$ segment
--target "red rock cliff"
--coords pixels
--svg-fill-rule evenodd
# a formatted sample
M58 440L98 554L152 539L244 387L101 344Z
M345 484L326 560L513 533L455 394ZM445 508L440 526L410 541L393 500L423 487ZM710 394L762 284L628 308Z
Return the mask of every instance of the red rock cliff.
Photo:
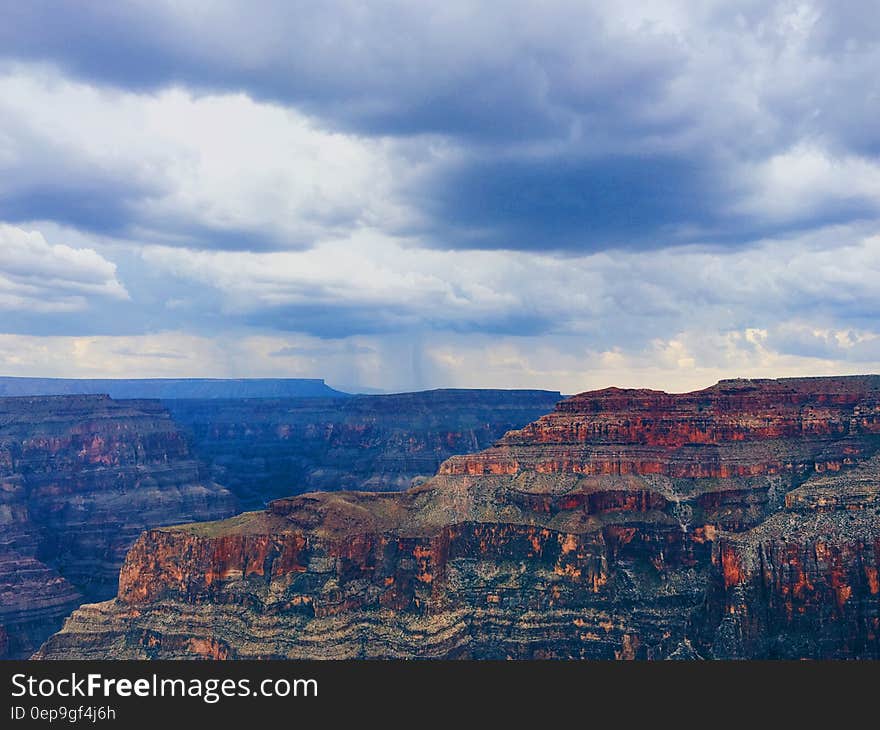
M39 657L431 657L516 658L879 657L877 571L880 377L723 382L703 391L681 395L612 389L582 394L477 455L450 458L428 483L400 494L318 493L275 501L269 509L222 522L155 530L143 535L127 557L116 600L81 608L40 651Z
M555 411L518 431L508 432L496 447L476 454L449 459L441 468L440 474L515 474L525 470L551 474L655 474L673 478L749 476L839 468L852 463L863 451L862 437L880 434L880 400L872 377L799 379L772 381L725 381L705 390L678 396L652 390L624 390L613 388L581 394L560 402Z

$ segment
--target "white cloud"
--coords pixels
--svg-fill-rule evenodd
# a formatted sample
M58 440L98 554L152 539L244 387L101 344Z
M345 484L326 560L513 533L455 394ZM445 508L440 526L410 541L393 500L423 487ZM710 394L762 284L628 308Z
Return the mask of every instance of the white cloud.
M85 308L90 298L128 299L128 292L117 278L115 265L92 249L72 247L60 244L50 245L40 233L0 223L0 309L42 312L74 311Z
M873 360L855 362L830 356L816 357L780 353L768 345L751 343L747 332L740 331L717 335L694 329L667 339L656 339L643 348L624 352L618 349L600 350L589 347L585 341L569 337L514 338L446 337L426 350L427 370L438 382L457 387L541 387L557 389L569 394L611 386L640 388L645 387L681 392L703 388L726 377L787 377L880 372L880 351L874 353Z
M56 215L77 218L92 215L98 227L118 228L130 237L171 242L195 241L209 247L303 247L339 232L382 225L388 229L410 223L410 215L395 199L393 187L404 179L395 168L390 142L321 130L296 110L254 101L241 93L197 95L177 87L152 94L102 90L60 76L44 68L28 65L13 67L0 76L0 194L21 199L27 213L28 197L50 189L56 200ZM97 186L106 210L89 213L74 209L85 204L78 198Z
M622 387L651 387L681 392L705 387L725 377L774 377L880 372L880 349L875 349L870 360L855 362L832 355L810 356L781 353L773 349L772 335L758 330L709 334L694 328L670 338L656 338L637 350L592 348L587 340L574 336L508 337L447 333L421 341L406 337L360 336L328 341L301 335L259 335L237 332L214 337L196 336L183 332L163 332L150 335L78 337L14 335L0 335L0 370L3 374L74 377L324 377L332 387L362 386L396 391L443 387L545 388L570 393L616 385Z
M13 376L146 378L153 377L319 377L339 386L379 383L394 388L400 372L387 366L408 346L357 337L331 341L295 334L272 336L236 331L216 336L195 335L184 331L165 331L144 335L120 336L44 336L0 334L0 374Z
M670 334L699 324L714 332L775 324L810 310L813 316L842 320L880 309L880 238L844 228L834 228L792 239L768 240L746 249L732 251L683 248L646 252L619 252L570 257L525 252L421 250L381 236L362 236L323 243L307 251L266 253L197 251L164 247L146 247L143 260L158 270L217 290L220 304L228 314L259 314L270 327L276 311L312 307L339 310L338 327L341 332L357 332L366 314L379 329L409 327L503 332L512 329L578 334L628 347L643 345L649 332Z
M812 215L834 214L835 209L850 214L854 211L846 211L846 206L856 206L856 212L880 213L880 162L852 155L835 155L819 146L801 143L757 163L744 166L741 173L744 183L751 189L747 196L733 206L737 211L776 223L784 223L808 218Z
M263 253L198 251L165 247L146 247L143 252L144 261L160 270L214 287L223 293L223 305L228 312L253 312L281 306L351 307L399 312L402 318L412 324L431 322L448 325L493 321L540 310L541 288L550 280L555 285L577 283L568 261L546 256L500 252L424 250L382 236L362 235L346 239L322 243L307 251ZM571 296L576 305L589 306L590 300L574 291ZM587 274L599 286L598 277Z
M880 371L880 290L874 285L880 273L880 238L842 226L790 239L768 240L739 251L688 248L569 257L521 252L422 250L380 235L362 233L303 251L263 252L196 251L166 246L138 247L141 273L167 287L165 331L153 334L66 338L7 335L0 350L0 371L12 374L151 376L320 376L339 386L359 385L395 390L445 386L548 387L570 392L612 384L688 390L724 377ZM76 239L76 249L7 227L17 245L3 247L7 270L65 302L60 291L75 291L80 296L125 296L111 263ZM223 333L198 325L207 310L220 317ZM71 281L66 290L55 280L63 274ZM63 230L53 230L51 240L63 240ZM327 340L328 321L335 330Z

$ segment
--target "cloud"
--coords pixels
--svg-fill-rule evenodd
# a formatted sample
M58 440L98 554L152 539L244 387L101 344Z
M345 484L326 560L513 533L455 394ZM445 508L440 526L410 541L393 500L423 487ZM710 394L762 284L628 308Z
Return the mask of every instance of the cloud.
M712 167L699 160L664 157L610 157L578 159L552 157L535 160L493 160L482 165L469 162L439 173L431 188L433 195L424 202L433 220L440 221L431 241L434 246L500 249L589 251L616 248L655 248L679 244L699 237L723 240L726 234L719 232L722 199L727 191Z
M852 95L850 83L876 89L872 63L878 50L877 20L868 3L827 0L693 4L684 0L651 2L548 0L537 13L532 2L510 2L503 8L460 0L427 7L399 0L372 3L367 7L343 1L320 3L262 2L259 13L242 0L187 4L135 1L68 5L36 0L7 9L0 44L6 58L54 63L68 74L97 83L146 92L179 84L210 92L245 92L251 97L299 107L336 125L380 134L437 133L493 139L565 138L571 134L641 140L676 127L736 130L745 122L765 121L756 131L761 139L772 139L774 122L809 110L800 124L809 129L832 122L841 140L855 123L844 124L844 110L866 102L865 94ZM825 84L836 74L844 86Z
M117 278L115 265L91 249L49 244L39 232L25 230L0 223L0 310L21 310L46 313L84 310L92 300L128 300L128 292Z
M346 127L382 134L437 132L478 136L528 137L564 130L570 120L570 97L590 108L592 96L623 88L634 99L640 90L665 81L684 58L669 42L675 40L643 23L618 24L602 3L550 2L537 14L530 3L511 3L503 12L477 3L455 2L429 7L403 2L378 2L366 7L346 2L312 3L264 2L257 13L245 2L198 3L185 9L171 2L125 2L108 9L97 2L71 7L38 1L11 8L0 35L0 45L8 58L53 62L70 74L87 80L145 91L182 83L206 91L246 91L250 96L300 107Z
M196 362L200 370L213 361L216 369L223 368L228 361L223 352L223 347L203 337L179 332L163 332L148 335L130 336L38 336L23 334L0 334L0 367L5 375L39 375L49 377L154 377L199 374L188 370ZM39 371L35 373L34 364L40 362Z
M364 236L321 244L303 252L212 252L149 246L142 254L149 267L178 278L182 287L200 286L204 309L216 308L234 322L332 337L407 331L481 332L502 335L579 334L602 346L642 346L648 336L667 336L697 325L716 331L760 327L805 316L866 328L880 310L880 294L874 282L880 274L880 237L839 226L793 238L772 238L742 250L679 248L656 251L604 253L564 257L527 252L422 250L381 237Z
M387 366L409 344L373 343L362 338L352 338L332 343L304 335L271 336L236 330L213 336L196 335L186 331L168 330L143 335L41 336L18 334L0 334L0 371L5 375L60 377L115 377L130 378L147 377L320 377L338 385L400 381L401 372ZM275 353L286 348L289 353L279 358Z
M0 335L0 367L5 374L74 377L324 377L331 386L399 391L441 387L546 388L572 393L614 385L622 387L652 387L681 392L705 387L726 376L767 377L880 372L880 352L865 360L785 353L775 350L766 331L748 329L710 335L696 328L666 338L654 338L635 350L593 347L581 337L560 335L534 337L490 336L479 333L439 333L428 341L404 337L353 337L333 341L332 347L306 335L256 335L238 331L215 337L196 336L176 330L133 337L115 336L75 337L58 336ZM184 359L143 357L141 353L165 351L184 354ZM304 350L299 356L276 357L271 354L284 347Z
M418 329L490 330L525 333L544 331L553 325L538 305L542 296L537 289L552 279L571 280L565 261L527 255L504 255L492 252L458 252L423 250L380 236L362 236L324 243L305 251L264 253L199 251L166 247L146 247L143 252L144 261L151 267L216 292L214 302L227 317L254 324L333 337L362 333L412 331Z
M11 145L47 151L64 163L55 178L33 162L13 170L22 183L5 195L7 220L46 219L173 244L232 249L299 248L364 227L415 237L434 248L479 248L582 252L622 248L658 248L681 243L743 244L760 237L880 216L876 187L880 134L873 120L880 116L880 39L869 4L824 1L764 3L590 2L508 3L503 11L479 2L452 2L428 8L410 3L263 3L258 13L242 1L180 6L169 2L64 5L36 1L9 8L0 41L12 73L30 79L18 94L6 84L1 98L33 101L3 111L26 129ZM34 82L35 68L54 67L56 80ZM859 183L846 194L835 181L853 178Z
M880 160L871 160L852 155L834 157L826 150L805 144L800 144L745 168L741 175L750 180L752 191L746 198L737 202L736 207L745 214L772 222L798 222L805 228L815 222L843 221L861 218L875 218L880 210Z
M0 218L13 221L49 220L95 233L132 239L218 248L259 249L306 247L325 237L365 226L404 226L407 214L393 194L392 157L385 143L317 129L310 120L293 110L255 102L243 95L197 96L178 88L151 94L99 90L34 67L18 67L0 76L0 114L4 120L0 144Z
M880 371L879 359L856 363L832 358L808 357L782 354L760 342L756 346L752 331L738 331L707 337L705 332L693 328L670 338L656 338L638 350L596 349L575 338L560 337L484 339L477 336L467 339L443 339L429 347L424 357L428 378L458 387L475 387L491 383L493 387L554 387L568 394L611 386L656 388L676 392L685 392L705 387L727 377L781 377L868 373Z
M681 0L590 2L507 3L503 12L488 3L291 3L193 2L50 3L37 0L6 7L0 29L0 222L37 243L0 245L0 306L15 311L1 326L9 338L0 366L26 373L48 356L54 374L296 374L389 389L454 385L534 385L569 390L612 383L694 388L720 377L877 369L880 190L880 21L869 4L810 0L694 3Z

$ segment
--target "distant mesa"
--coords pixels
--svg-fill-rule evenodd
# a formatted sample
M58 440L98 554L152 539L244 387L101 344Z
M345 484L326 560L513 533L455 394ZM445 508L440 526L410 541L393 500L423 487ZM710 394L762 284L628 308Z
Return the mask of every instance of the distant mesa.
M344 398L349 394L327 386L324 379L281 378L214 379L204 378L112 379L81 379L14 377L0 377L0 396L28 396L106 394L116 399L171 399L272 398L305 397Z

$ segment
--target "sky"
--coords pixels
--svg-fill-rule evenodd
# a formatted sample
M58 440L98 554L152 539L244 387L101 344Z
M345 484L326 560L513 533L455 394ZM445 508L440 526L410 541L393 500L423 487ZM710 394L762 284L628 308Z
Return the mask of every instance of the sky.
M218 1L30 2L0 4L0 374L76 377L320 377L337 388L397 391L444 387L546 388L571 393L613 385L687 391L730 377L769 377L880 372L880 14L871 0L812 2L557 1L497 3Z

